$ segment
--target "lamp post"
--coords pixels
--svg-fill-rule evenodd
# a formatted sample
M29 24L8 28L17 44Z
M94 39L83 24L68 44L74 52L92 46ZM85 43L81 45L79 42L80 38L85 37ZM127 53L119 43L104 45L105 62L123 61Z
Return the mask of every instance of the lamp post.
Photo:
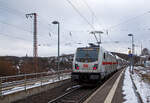
M149 50L150 52L150 47ZM150 43L150 40L149 41ZM149 43L148 42L148 44L149 44Z
M129 34L127 35L132 37L132 50L131 61L132 69L131 67L131 71L133 74L133 70L134 66L133 68L134 64L134 35L133 34Z
M60 80L59 67L60 62L59 59L60 46L60 25L58 24L61 24L57 21L53 21L52 24L57 24L58 26L58 76Z

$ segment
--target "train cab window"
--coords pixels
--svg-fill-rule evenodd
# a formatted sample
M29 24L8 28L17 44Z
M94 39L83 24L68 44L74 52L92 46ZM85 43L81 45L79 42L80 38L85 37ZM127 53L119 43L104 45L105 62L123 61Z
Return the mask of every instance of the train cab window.
M93 62L98 61L98 58L99 48L79 48L81 49L77 49L76 57L76 61L80 62L84 62L88 63L89 62Z

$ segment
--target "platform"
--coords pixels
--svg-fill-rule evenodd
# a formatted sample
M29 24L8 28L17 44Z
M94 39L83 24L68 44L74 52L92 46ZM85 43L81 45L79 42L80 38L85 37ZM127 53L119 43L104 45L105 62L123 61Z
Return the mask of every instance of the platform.
M117 72L110 78L96 91L83 103L121 103L123 102L123 98L122 89L123 83L124 73L125 69L123 69Z

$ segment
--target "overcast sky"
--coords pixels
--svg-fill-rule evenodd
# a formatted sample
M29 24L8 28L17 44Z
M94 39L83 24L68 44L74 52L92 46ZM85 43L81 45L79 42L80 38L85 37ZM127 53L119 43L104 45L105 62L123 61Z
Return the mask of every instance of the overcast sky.
M150 16L150 0L0 0L0 55L3 56L7 55L20 56L26 56L24 55L33 56L33 50L33 18L26 18L25 15L26 14L35 12L39 16L37 17L38 21L38 53L39 56L52 56L57 55L57 25L54 25L50 22L56 20L60 22L60 39L61 41L60 54L68 54L73 53L77 47L86 46L90 42L96 43L96 41L93 35L88 33L94 29L88 24L91 24L96 30L100 30L104 32L102 35L102 40L103 44L102 45L106 50L116 52L127 53L129 47L131 47L131 37L128 37L128 34L131 33L135 36L134 37L136 48L136 53L140 54L140 46L150 48ZM74 6L81 14L77 13L75 9L70 5L68 1L70 1ZM119 43L115 43L114 41L119 41ZM106 31L108 30L108 36Z

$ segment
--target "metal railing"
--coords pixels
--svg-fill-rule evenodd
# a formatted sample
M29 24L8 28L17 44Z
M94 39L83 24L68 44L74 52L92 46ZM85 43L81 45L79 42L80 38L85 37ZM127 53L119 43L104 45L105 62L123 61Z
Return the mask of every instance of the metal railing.
M70 70L62 70L64 71L59 71L59 74L58 72L54 73L43 72L39 73L23 74L11 76L0 77L0 96L6 95L11 93L23 90L26 90L30 88L34 88L34 87L46 85L46 84L55 82L61 80L65 80L63 79L67 78L65 79L70 78L71 72Z

